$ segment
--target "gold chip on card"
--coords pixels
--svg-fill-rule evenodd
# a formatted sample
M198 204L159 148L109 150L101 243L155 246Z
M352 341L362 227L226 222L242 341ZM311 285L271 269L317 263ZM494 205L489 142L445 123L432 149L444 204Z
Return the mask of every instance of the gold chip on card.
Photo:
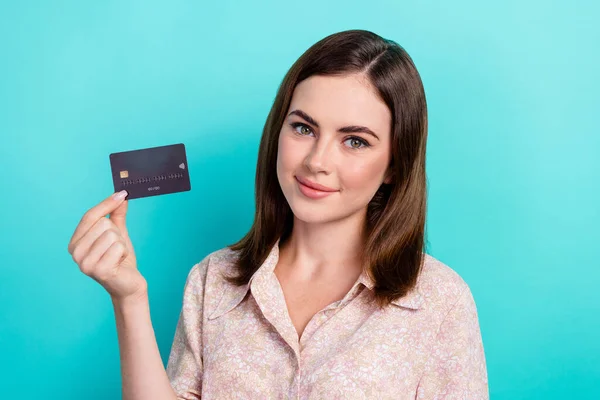
M120 178L128 178L129 176L128 171L120 171Z

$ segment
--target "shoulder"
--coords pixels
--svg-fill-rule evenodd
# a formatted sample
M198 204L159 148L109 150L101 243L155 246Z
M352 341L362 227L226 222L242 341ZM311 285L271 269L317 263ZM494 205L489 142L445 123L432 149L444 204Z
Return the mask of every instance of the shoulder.
M224 274L230 275L234 268L238 253L227 247L212 252L208 254L190 269L184 284L182 309L201 310L209 315L218 305L227 287L227 281L223 278ZM202 313L197 313L198 318Z
M424 260L423 267L417 282L417 290L424 299L428 309L445 314L462 299L472 299L470 289L468 285L460 275L453 269L438 259L428 254L424 254Z
M191 285L208 289L213 288L223 281L223 274L230 275L234 270L236 261L239 253L228 247L224 247L208 254L191 268L186 279L186 286Z

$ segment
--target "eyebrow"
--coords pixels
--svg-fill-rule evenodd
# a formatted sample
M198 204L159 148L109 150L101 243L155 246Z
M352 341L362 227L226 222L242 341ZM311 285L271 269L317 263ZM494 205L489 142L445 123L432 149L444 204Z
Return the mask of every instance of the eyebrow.
M378 136L370 129L364 126L351 125L353 126L348 126L338 129L339 132L346 133L365 133L374 136L378 140L380 140ZM288 117L292 115L296 115L302 118L302 119L318 128L319 124L313 118L303 111L299 109L294 110L288 114Z

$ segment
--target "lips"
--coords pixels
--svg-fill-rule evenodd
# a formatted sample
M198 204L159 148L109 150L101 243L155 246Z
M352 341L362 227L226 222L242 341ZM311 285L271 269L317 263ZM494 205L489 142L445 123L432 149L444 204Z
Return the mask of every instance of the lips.
M337 192L338 190L322 185L318 184L307 179L296 175L296 179L302 184L312 189L317 190L323 192Z

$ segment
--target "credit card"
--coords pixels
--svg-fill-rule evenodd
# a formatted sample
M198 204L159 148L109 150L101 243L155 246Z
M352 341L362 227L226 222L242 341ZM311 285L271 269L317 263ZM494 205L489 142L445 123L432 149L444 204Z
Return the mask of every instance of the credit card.
M184 143L120 152L110 154L110 162L115 193L126 189L128 193L127 200L145 197L181 192L191 190L188 166Z

